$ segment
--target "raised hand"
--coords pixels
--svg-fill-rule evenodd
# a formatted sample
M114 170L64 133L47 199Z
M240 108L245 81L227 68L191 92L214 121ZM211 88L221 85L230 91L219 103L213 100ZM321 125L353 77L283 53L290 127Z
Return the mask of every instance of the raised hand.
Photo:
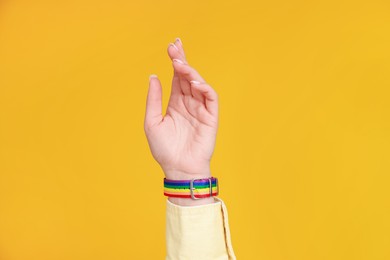
M211 176L210 167L210 161L214 150L218 125L218 95L211 86L209 86L196 70L189 65L186 59L182 43L179 38L173 43L169 44L168 49L168 54L172 62L174 73L172 81L172 88L168 106L164 117L162 114L162 86L157 76L153 75L150 77L148 94L147 99L144 126L145 131L152 154L155 159L161 166L167 179L177 179L206 178Z

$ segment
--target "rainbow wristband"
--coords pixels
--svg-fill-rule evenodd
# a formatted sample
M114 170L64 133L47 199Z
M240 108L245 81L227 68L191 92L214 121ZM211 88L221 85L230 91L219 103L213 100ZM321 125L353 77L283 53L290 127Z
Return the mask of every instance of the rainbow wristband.
M218 179L213 177L201 179L181 180L169 180L164 177L164 195L169 197L188 198L197 199L210 197L218 195L219 190L218 183Z

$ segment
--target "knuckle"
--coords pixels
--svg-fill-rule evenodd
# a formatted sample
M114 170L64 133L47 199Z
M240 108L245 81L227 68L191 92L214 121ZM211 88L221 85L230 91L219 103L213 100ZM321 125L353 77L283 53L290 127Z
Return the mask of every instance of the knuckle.
M183 72L184 75L189 76L191 75L191 71L189 67L185 67L184 71Z
M207 89L211 95L215 96L215 98L218 98L218 94L214 88L208 84L206 84Z

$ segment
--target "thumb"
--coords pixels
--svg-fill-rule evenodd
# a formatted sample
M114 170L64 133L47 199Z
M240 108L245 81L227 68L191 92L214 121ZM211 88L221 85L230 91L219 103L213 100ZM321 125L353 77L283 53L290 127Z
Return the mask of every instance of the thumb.
M150 75L149 82L149 88L148 92L146 105L145 122L145 128L149 128L158 123L162 120L163 116L162 115L162 87L160 82L157 76L155 75Z

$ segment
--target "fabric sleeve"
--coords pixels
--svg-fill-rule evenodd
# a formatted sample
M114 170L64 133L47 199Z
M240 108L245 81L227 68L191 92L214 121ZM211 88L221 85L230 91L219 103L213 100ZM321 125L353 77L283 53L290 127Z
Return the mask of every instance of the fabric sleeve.
M167 253L166 260L200 260L236 260L233 250L230 235L227 210L226 206L221 199L214 197L215 203L198 206L179 206L167 200L166 211L166 241Z

